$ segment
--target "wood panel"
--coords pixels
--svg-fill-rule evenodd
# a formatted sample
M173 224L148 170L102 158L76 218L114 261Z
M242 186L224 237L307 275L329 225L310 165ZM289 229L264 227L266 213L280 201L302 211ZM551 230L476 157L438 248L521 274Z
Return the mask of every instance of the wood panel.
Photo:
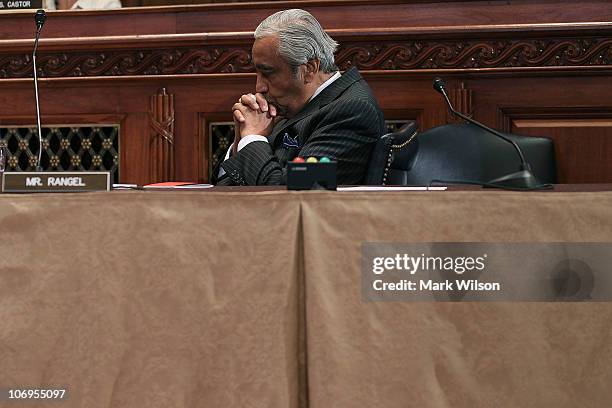
M528 113L520 115L524 119L513 119L511 128L513 132L526 135L548 137L554 140L556 148L556 155L558 163L557 168L559 182L566 183L570 180L575 183L588 183L592 180L598 180L602 182L612 182L612 172L608 163L612 154L612 111L608 111L608 120L586 116L582 119L555 119L553 114L549 119L544 119L545 115L530 119ZM571 117L573 112L567 112L567 117Z
M149 136L148 98L164 86L176 99L176 175L178 179L203 181L208 179L207 144L207 121L231 120L229 110L236 96L253 86L254 78L252 74L236 74L230 77L189 79L185 78L150 78L138 81L127 79L48 79L43 81L41 87L42 121L49 124L72 123L121 123L121 181L126 182L145 183L151 181L148 174L149 162ZM477 79L449 77L449 88L468 88L473 96L474 117L492 126L523 134L550 137L555 140L560 181L569 183L610 182L612 177L610 162L612 108L606 88L601 86L601 77L590 78L591 84L581 77L522 79L524 84L511 78L493 78ZM412 119L418 121L422 130L448 122L447 112L442 99L431 87L432 74L418 77L365 72L364 75L373 89L388 119ZM0 92L0 103L4 108L0 118L0 125L34 123L33 94L30 81L11 80L10 92ZM582 92L573 91L580 85ZM550 92L557 88L565 91Z
M180 5L169 7L146 7L91 11L85 10L51 11L44 29L44 37L79 37L97 35L162 34L212 32L252 32L261 20L276 11L291 8L303 8L313 13L327 29L357 29L398 27L402 28L439 26L444 27L459 27L479 25L510 24L533 24L612 21L612 8L608 0L581 0L578 12L575 0L380 0L304 0L300 1L264 1L260 2L194 5ZM22 38L31 39L34 32L33 11L0 13L0 40Z
M610 125L612 117L612 99L609 93L610 78L597 76L587 77L570 76L564 77L512 78L483 78L467 80L467 86L472 89L474 97L475 117L491 126L520 134L546 137L554 139L559 182L566 183L610 182L612 178L612 166L607 158L612 152L612 129Z
M251 87L254 80L252 73L227 78L221 77L214 80L207 78L157 78L144 81L112 78L92 79L48 79L41 82L41 102L42 122L50 124L69 123L78 124L101 123L121 124L120 169L121 182L144 184L152 181L149 173L150 161L150 138L149 97L165 87L168 92L175 95L175 108L177 112L175 132L176 178L191 181L207 181L207 163L204 156L203 141L208 135L199 131L201 118L216 120L231 120L231 107L236 95ZM19 124L30 125L35 124L31 81L19 80L4 80L5 89L11 92L0 92L0 105L5 107L0 114L0 126ZM12 95L18 95L20 100L12 101Z

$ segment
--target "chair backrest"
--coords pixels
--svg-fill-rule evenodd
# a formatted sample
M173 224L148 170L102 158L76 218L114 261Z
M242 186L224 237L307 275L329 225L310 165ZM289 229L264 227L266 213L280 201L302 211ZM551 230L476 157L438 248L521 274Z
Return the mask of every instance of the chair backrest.
M387 142L390 147L387 151L388 159L380 183L375 183L374 178L368 180L375 184L398 185L427 185L433 180L440 180L460 182L467 181L485 183L502 176L518 171L520 162L517 154L511 144L472 124L451 124L430 129L418 135L408 144L400 149L393 149L401 143ZM541 183L556 183L556 177L553 141L547 138L523 136L504 133L521 147L527 161L531 164L533 173ZM384 135L389 138L397 138L398 134Z
M386 134L378 140L370 160L368 170L366 177L366 184L371 185L386 185L390 175L394 180L395 176L396 167L409 163L410 159L416 152L414 140L415 141L418 131L418 124L414 121L409 121L396 132Z

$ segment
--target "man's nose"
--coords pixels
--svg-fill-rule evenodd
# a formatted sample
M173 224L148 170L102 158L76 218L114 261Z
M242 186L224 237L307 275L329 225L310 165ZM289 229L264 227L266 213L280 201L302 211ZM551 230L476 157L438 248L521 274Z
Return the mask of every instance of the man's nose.
M256 92L259 93L264 94L268 92L268 86L267 81L266 81L259 75L257 75L256 86Z

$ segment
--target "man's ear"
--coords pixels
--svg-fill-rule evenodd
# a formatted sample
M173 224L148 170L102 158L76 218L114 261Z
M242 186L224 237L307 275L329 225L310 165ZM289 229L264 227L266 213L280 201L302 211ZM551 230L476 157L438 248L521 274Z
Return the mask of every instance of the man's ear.
M320 60L317 58L315 58L310 60L306 63L302 65L304 68L304 73L303 77L306 84L313 82L320 69Z

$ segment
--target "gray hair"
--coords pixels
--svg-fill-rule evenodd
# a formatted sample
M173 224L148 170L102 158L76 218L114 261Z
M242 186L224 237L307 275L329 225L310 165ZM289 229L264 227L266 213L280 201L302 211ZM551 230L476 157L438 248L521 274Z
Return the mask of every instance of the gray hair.
M334 61L334 54L339 44L331 38L323 29L318 21L309 12L299 9L291 9L278 12L268 17L258 25L255 31L255 39L264 37L275 36L279 37L279 54L292 68L293 73L296 74L299 66L315 58L319 59L321 70L326 73L336 72L338 69Z

